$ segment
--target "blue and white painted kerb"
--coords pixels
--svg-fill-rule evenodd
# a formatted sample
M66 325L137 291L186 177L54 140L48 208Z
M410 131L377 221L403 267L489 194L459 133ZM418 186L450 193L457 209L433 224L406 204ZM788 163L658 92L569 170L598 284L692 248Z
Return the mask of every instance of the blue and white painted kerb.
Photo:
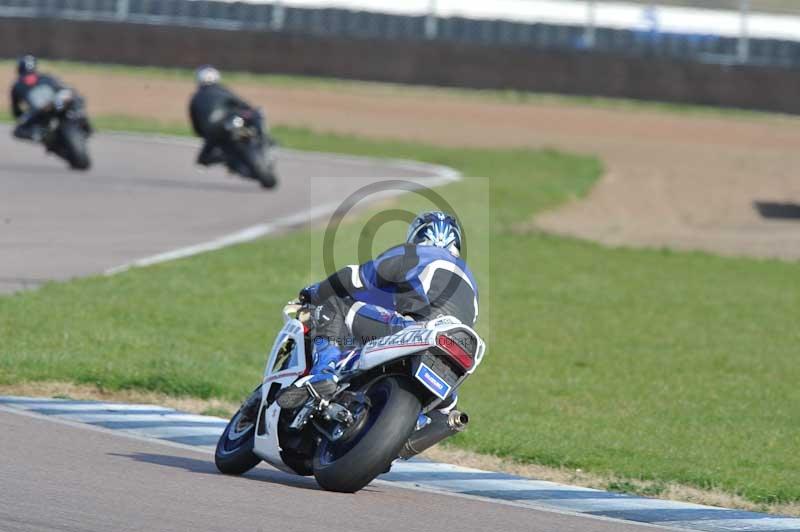
M219 418L185 413L169 408L151 405L140 405L38 398L31 398L0 396L0 405L19 409L48 416L54 416L62 420L78 422L119 431L138 436L159 439L193 446L214 447L228 420Z
M800 532L800 518L792 518L685 503L618 494L445 464L413 460L408 462L398 461L382 479L398 486L492 499L542 510L551 510L647 523L671 528L717 532L742 531L775 532ZM220 418L189 414L158 406L0 396L0 405L70 421L84 423L130 434L212 450L227 421Z

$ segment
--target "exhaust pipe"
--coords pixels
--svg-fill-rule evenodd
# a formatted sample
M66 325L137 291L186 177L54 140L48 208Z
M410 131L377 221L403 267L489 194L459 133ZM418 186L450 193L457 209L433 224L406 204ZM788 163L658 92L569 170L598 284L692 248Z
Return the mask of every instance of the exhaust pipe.
M404 445L399 454L400 458L405 459L411 458L454 434L465 430L469 421L469 417L466 413L456 410L452 410L447 414L437 411L428 414L432 422L423 428L413 433Z

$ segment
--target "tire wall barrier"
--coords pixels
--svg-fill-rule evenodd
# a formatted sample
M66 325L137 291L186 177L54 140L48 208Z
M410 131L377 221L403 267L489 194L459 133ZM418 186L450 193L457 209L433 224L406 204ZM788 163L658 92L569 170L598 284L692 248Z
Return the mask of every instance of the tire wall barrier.
M234 31L191 27L35 18L0 18L0 57L13 57L27 52L53 59L171 67L195 67L206 62L228 70L322 76L402 83L493 89L508 89L580 95L614 97L743 108L800 114L800 71L787 68L712 64L589 52L571 52L514 47L484 46L431 41L411 41L308 36L300 34L245 30Z

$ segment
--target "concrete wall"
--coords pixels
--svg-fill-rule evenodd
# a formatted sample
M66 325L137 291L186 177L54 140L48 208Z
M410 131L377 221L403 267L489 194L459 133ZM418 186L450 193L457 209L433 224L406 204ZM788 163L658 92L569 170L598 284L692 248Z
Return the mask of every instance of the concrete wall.
M387 40L360 40L253 31L231 31L183 27L38 19L0 18L0 57L11 57L28 52L50 58L143 65L193 67L207 62L229 69L277 73L300 74L407 83L486 88L500 88L703 104L800 113L800 71L772 67L726 66L592 53L571 53L528 49Z

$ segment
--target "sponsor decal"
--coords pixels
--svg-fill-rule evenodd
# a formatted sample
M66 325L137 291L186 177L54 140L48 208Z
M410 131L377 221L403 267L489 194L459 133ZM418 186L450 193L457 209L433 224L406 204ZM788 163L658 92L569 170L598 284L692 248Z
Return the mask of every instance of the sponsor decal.
M430 343L430 341L433 331L425 329L413 329L411 330L406 330L391 336L384 337L371 341L365 345L364 352L391 346L394 347L399 347L413 345L413 346Z
M421 363L414 376L428 389L435 395L441 399L443 399L450 393L451 387L445 380L440 377L425 364Z
M438 326L449 325L456 325L461 323L461 322L454 318L450 317L444 317L438 319L434 321L433 326L438 327Z

